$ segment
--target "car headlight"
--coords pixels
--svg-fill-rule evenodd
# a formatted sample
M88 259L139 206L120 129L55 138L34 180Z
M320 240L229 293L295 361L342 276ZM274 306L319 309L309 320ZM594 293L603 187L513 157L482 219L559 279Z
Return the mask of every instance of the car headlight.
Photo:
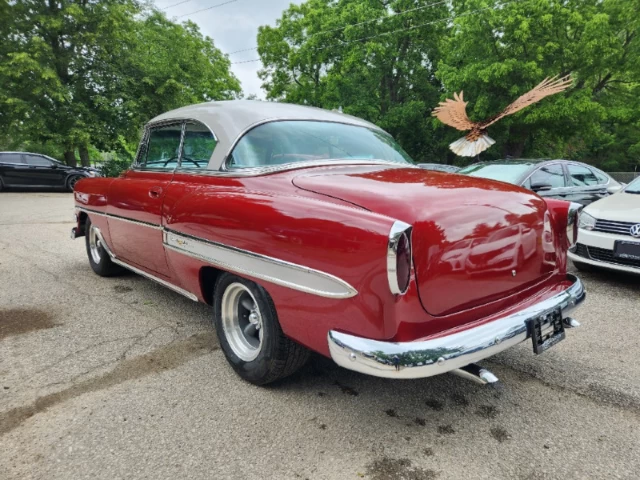
M98 172L94 171L87 171L87 176L92 177L94 177L99 176Z
M578 224L580 229L591 230L595 228L596 223L596 219L592 216L582 211L579 216L579 222Z

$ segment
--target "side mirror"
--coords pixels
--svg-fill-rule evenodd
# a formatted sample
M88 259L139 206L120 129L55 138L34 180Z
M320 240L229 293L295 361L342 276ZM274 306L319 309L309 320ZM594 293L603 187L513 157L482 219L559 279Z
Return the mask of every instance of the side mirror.
M531 185L531 189L535 192L543 191L547 191L552 189L552 186L548 184L537 183Z
M57 164L53 163L52 163L50 168L54 169L58 169L59 168Z

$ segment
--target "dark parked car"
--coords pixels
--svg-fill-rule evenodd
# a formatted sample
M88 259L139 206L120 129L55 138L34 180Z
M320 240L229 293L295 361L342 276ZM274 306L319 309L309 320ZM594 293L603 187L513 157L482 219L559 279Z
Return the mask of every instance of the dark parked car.
M0 152L0 190L9 187L32 188L57 188L72 191L77 181L86 177L100 176L97 169L82 167L71 167L45 155L25 152Z
M475 163L458 171L457 173L502 181L522 186L537 193L543 197L560 199L587 205L618 191L624 186L611 177L595 167L578 162L566 160L541 160L522 159L518 160L505 160Z
M420 163L416 165L421 168L434 171L438 171L450 173L455 173L459 171L460 167L452 165L433 163Z

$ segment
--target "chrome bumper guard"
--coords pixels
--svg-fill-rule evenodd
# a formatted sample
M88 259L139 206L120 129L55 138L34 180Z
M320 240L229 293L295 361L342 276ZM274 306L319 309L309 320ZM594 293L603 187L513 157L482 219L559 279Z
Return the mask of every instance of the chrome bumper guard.
M367 339L330 330L328 337L329 347L332 359L342 367L362 373L379 377L404 379L428 377L456 370L472 363L492 356L526 340L529 336L527 332L527 321L538 317L542 314L557 308L561 309L564 322L567 327L575 326L577 322L568 317L569 313L585 299L586 293L581 280L569 273L566 278L573 283L569 288L543 301L507 316L473 328L428 340L408 342L389 342Z

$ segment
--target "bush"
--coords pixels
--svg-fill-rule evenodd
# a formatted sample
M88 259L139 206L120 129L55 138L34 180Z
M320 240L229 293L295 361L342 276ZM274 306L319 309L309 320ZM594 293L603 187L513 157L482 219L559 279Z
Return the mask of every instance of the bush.
M117 155L112 158L107 160L99 167L101 174L105 177L116 177L126 170L129 169L132 163L132 159L124 155Z

